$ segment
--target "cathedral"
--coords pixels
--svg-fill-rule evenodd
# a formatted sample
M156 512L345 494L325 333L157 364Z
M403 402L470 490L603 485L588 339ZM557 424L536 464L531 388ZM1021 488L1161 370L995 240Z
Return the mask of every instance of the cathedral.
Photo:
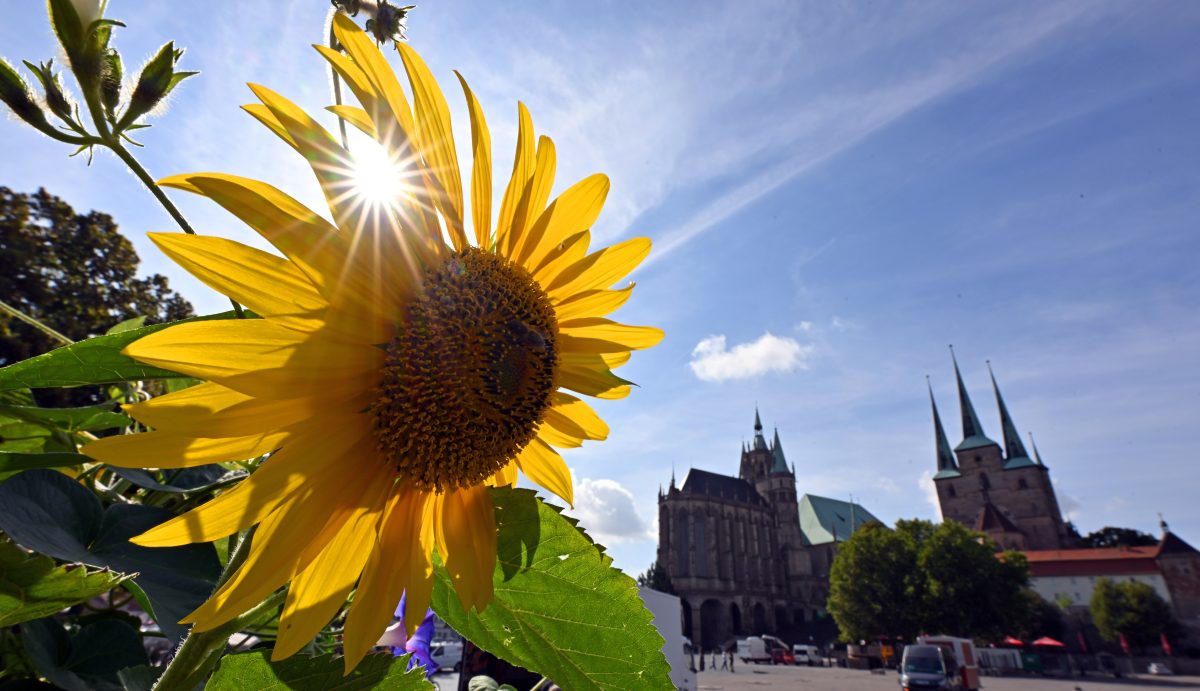
M738 477L691 469L678 488L673 474L669 488L658 496L660 537L657 558L683 603L684 635L707 651L728 644L737 636L771 633L790 641L830 642L837 630L825 610L829 572L837 543L847 540L857 527L877 519L858 504L806 494L798 499L794 466L789 467L777 429L771 442L765 439L760 418L756 410L753 441L742 445Z
M943 518L960 522L975 530L986 534L1003 549L1026 550L1057 550L1075 547L1077 538L1063 520L1049 473L1031 440L1032 458L1020 437L989 366L989 372L1000 418L1003 446L986 436L967 391L955 359L954 364L962 420L963 440L951 450L930 388L937 454L937 470L934 481Z

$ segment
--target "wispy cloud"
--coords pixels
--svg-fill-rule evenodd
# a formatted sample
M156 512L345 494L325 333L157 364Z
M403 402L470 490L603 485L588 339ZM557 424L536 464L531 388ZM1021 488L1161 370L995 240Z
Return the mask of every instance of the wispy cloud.
M574 507L566 512L580 519L582 527L600 543L607 545L656 540L657 535L639 513L632 493L620 483L611 479L600 479L582 478L575 484Z
M714 335L701 340L694 349L689 365L696 376L704 381L717 381L752 378L776 371L785 371L807 367L806 359L813 351L813 346L803 345L793 338L779 337L767 332L756 340L727 348L725 335Z

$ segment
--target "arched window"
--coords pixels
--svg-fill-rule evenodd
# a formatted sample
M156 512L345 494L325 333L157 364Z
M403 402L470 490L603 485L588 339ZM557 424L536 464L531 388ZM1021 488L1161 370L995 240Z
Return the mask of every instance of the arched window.
M947 495L951 498L957 497L956 496L956 491L953 485L949 485L947 489Z
M1018 488L1022 490L1028 489L1028 484L1024 478L1020 478L1018 481Z

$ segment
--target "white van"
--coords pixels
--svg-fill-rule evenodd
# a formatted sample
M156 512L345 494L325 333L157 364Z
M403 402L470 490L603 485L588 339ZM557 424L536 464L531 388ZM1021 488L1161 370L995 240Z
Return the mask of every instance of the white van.
M737 646L737 654L743 663L770 663L772 658L769 650L763 638L756 636L749 637L738 639Z
M805 665L812 666L820 664L821 660L819 650L816 646L796 644L792 648L796 665Z

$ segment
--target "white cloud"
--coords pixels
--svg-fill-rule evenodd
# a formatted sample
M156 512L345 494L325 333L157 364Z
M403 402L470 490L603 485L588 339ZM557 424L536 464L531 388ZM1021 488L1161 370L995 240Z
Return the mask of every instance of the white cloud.
M918 480L917 486L927 501L932 507L937 515L941 514L940 506L933 477L933 472L929 470L924 470Z
M583 478L575 484L574 507L566 512L580 519L582 527L601 544L608 545L656 540L658 535L637 511L633 494L616 480Z
M814 350L812 345L803 345L791 338L779 337L767 332L755 341L736 345L727 349L725 335L714 335L701 340L693 350L690 367L699 379L709 381L752 378L774 371L781 371L807 367L807 359Z

